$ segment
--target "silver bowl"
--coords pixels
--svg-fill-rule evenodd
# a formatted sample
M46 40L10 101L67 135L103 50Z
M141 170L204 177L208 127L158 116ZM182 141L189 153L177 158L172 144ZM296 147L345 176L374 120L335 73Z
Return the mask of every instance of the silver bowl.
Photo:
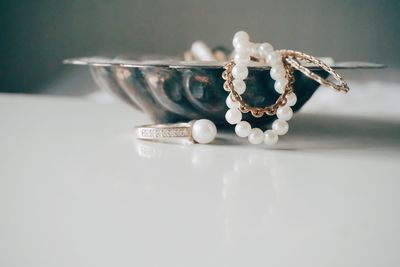
M94 79L99 86L108 90L133 107L147 114L154 122L163 123L189 121L195 119L208 118L220 126L227 126L224 116L227 109L225 102L228 93L222 89L224 81L221 77L225 63L221 62L196 62L180 61L174 58L164 58L160 60L152 60L159 57L154 56L144 59L138 59L118 58L112 59L95 57L87 58L68 59L63 62L69 64L89 66ZM269 67L256 63L249 67L249 75L246 81L247 88L243 99L254 106L264 106L272 104L279 96L274 89L274 83L269 74ZM320 85L307 77L300 72L296 71L295 76L294 90L298 99L293 109L296 112L308 101ZM359 62L335 63L332 67L337 70L344 69L355 69L378 68L385 67L378 64ZM244 118L256 126L264 127L274 120L272 116L264 116L256 119L249 114L244 114ZM311 70L324 78L328 77L328 73L318 67L309 66Z

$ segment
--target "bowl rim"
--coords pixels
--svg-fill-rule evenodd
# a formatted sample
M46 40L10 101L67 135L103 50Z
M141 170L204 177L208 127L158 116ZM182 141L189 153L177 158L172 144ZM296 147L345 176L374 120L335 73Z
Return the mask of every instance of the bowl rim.
M186 61L170 59L162 60L136 60L126 59L119 57L115 58L99 57L79 57L77 58L70 58L63 60L63 64L76 65L98 66L109 67L115 66L131 68L144 67L165 67L175 69L206 68L207 69L223 69L227 62L207 61ZM330 65L333 69L375 69L388 67L383 64L359 61L347 61L345 62L336 62ZM249 66L249 68L256 69L269 69L271 68L264 63L252 62ZM316 70L323 70L319 66L308 64L307 67Z

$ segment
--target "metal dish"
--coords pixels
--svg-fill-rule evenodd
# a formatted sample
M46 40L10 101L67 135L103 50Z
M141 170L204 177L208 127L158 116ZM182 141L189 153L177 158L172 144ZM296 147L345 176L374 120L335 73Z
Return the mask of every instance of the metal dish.
M227 126L224 116L227 109L225 103L227 92L223 90L223 81L222 76L224 62L195 62L181 61L175 58L164 58L160 60L153 60L156 56L142 60L131 60L124 58L111 59L94 57L90 58L67 59L63 63L89 66L94 79L99 86L108 90L133 107L147 114L154 122L161 123L188 121L195 119L207 118L213 120L218 126ZM265 106L274 103L278 96L274 89L274 82L269 75L269 67L257 63L250 66L248 79L246 80L247 88L244 99L252 105ZM297 71L295 75L294 89L298 99L293 109L296 112L308 101L320 85ZM333 69L355 69L378 68L384 67L383 65L360 62L345 62L332 65ZM249 114L244 114L244 118L256 126L263 127L273 121L275 117L265 116L256 119ZM310 66L313 71L324 78L329 75L323 70L316 67Z

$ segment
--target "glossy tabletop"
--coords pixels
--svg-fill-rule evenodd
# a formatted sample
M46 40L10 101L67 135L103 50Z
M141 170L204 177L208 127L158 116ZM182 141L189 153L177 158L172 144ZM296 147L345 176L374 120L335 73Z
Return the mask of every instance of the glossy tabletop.
M133 126L149 122L142 114L121 103L80 98L0 94L0 266L221 266L400 266L400 110L397 105L400 95L399 84L358 84L348 96L322 90L292 120L290 131L274 149L250 145L226 133L221 135L215 144L184 146L137 141L133 137ZM382 98L374 97L383 90L386 95Z

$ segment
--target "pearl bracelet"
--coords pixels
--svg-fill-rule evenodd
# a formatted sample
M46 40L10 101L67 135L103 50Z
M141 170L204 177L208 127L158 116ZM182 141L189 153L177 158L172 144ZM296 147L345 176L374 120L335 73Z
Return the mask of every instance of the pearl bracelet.
M229 109L225 116L227 123L235 125L235 133L240 137L247 137L250 143L255 144L259 144L263 142L268 145L272 145L278 142L278 136L286 134L289 128L287 121L291 119L293 113L291 106L295 105L297 98L293 92L289 83L289 78L280 53L274 50L273 46L268 43L259 44L250 42L249 35L245 32L241 31L236 33L233 39L234 53L233 61L234 65L228 76L224 74L225 79L232 78L232 81L227 81L225 87L230 93L227 98L226 103ZM281 106L277 108L276 112L269 115L277 115L278 119L273 122L272 128L264 132L259 128L252 128L249 122L242 120L242 109L246 107L240 96L246 91L246 85L244 81L248 75L248 66L252 58L264 59L267 65L271 67L270 74L271 78L275 80L274 87L276 91L284 96ZM255 114L252 112L257 118L264 114Z

